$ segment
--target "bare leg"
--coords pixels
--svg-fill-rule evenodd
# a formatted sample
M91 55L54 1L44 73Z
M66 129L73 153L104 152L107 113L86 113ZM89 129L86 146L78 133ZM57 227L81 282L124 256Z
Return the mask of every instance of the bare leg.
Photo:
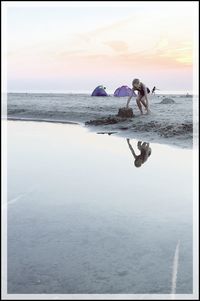
M147 106L144 100L144 99L139 100L141 101L141 102L144 106L147 111Z
M140 100L142 104L143 104L145 108L147 107L145 101L142 99Z
M136 101L139 109L141 113L142 114L143 114L141 102L140 103L141 99L142 98L137 98Z

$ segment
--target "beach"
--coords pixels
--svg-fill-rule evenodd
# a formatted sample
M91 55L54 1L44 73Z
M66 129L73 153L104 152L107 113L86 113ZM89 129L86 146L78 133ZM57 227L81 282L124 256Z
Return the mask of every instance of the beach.
M153 142L172 145L184 148L192 148L193 142L193 126L197 126L193 121L193 105L197 103L198 98L179 94L161 94L159 95L150 95L149 99L151 114L141 116L136 103L135 97L131 100L130 105L135 115L134 117L118 123L110 124L103 124L99 126L87 125L90 130L96 132L108 131L115 132L115 135ZM119 108L124 107L127 101L127 97L114 97L112 94L107 97L93 97L89 94L83 94L29 93L8 93L7 102L7 107L8 119L19 120L47 121L57 123L67 123L72 122L84 125L89 121L109 117L115 117L118 112ZM173 103L163 103L163 99L172 99Z
M134 158L130 150L127 139L137 154L139 153L137 146L139 139L128 136L100 134L82 125L29 121L11 121L7 120L8 158L8 198L7 202L8 224L8 273L7 277L8 294L170 294L193 294L193 251L192 247L193 209L192 188L193 190L192 151L191 147L182 147L170 144L161 144L149 138L151 154L141 167L137 168L134 164Z
M53 1L42 2L32 1L22 3L3 1L2 16L2 176L2 299L10 300L197 300L199 295L198 194L199 125L198 112L199 107L198 78L199 45L198 6L197 1L112 1L87 1L83 2Z

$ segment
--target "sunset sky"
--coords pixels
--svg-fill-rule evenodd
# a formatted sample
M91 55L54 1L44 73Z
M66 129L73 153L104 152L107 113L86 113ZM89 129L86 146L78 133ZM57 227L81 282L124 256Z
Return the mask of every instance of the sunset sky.
M119 86L125 84L130 86L133 78L139 78L151 88L155 85L162 90L179 91L192 90L192 57L195 37L197 29L196 20L197 1L179 2L82 2L54 2L34 2L24 2L19 5L15 2L7 7L7 23L6 32L7 54L8 90L13 92L21 91L28 92L39 91L43 92L92 91L97 85L102 84L106 86L108 91L112 91Z

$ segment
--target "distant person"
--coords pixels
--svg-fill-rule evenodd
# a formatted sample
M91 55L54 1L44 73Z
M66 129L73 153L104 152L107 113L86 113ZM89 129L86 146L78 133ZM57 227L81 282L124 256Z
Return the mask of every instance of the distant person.
M155 95L155 90L160 90L154 86L151 93Z
M130 143L129 139L127 139L127 142L132 154L133 155L135 159L134 164L137 167L141 167L147 160L151 154L151 148L149 147L149 143L143 142L142 144L142 141L138 141L137 146L140 151L140 154L138 155L137 156L133 148Z
M132 87L133 94L128 98L126 108L130 107L129 106L130 101L133 95L135 90L138 91L138 96L137 94L136 100L138 107L141 113L142 114L143 114L142 105L144 106L148 114L150 112L149 107L148 97L147 94L150 93L149 87L148 89L139 79L134 79L132 83Z
M101 88L105 90L107 88L102 85L100 85L99 88Z

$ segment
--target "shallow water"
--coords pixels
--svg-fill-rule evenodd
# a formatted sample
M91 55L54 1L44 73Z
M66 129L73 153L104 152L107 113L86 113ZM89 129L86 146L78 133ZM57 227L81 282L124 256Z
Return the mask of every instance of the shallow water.
M152 152L147 161L138 169L134 164L134 158L128 145L127 139L114 136L96 134L76 125L8 121L8 293L88 294L171 294L175 252L179 243L177 279L175 285L177 294L187 294L192 293L193 280L192 275L192 150L150 143ZM137 140L130 139L130 143L138 155Z

